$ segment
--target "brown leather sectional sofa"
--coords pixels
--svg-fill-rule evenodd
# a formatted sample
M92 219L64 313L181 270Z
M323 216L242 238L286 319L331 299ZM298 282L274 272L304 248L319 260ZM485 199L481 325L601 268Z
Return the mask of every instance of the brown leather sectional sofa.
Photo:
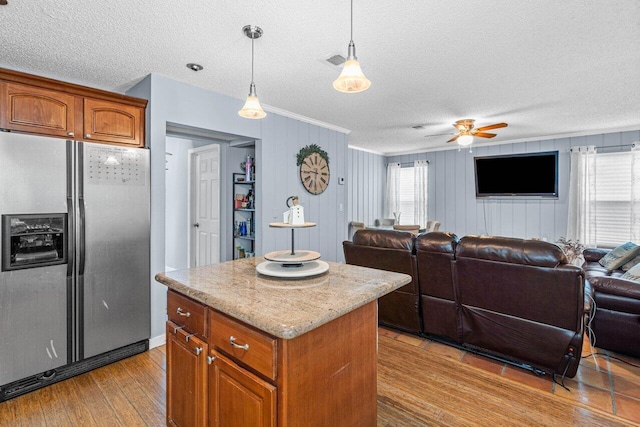
M608 271L597 262L610 250L590 248L583 251L585 261L583 268L587 279L593 289L595 302L595 316L591 324L595 341L595 346L640 358L640 284L620 278L625 272L620 269Z
M409 233L383 230L358 230L351 241L342 242L346 263L412 274L414 281L379 300L379 323L439 340L536 371L573 377L577 370L583 345L585 302L585 279L583 270L568 263L560 247L547 242L500 237L466 236L460 239L453 233L435 232L413 236Z

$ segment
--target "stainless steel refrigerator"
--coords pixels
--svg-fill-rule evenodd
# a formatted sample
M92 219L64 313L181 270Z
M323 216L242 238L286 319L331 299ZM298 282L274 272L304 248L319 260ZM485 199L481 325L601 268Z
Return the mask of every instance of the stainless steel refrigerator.
M10 398L146 350L150 333L149 260L150 218L149 150L88 143L36 136L0 132L0 231L1 253L0 289L0 402Z

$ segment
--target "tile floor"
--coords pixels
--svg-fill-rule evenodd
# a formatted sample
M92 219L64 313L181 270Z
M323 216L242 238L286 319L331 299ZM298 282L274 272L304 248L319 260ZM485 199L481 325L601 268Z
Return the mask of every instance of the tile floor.
M565 379L565 385L569 390L553 382L550 376L539 377L523 369L519 368L433 341L379 326L379 333L402 342L429 350L484 370L560 396L578 401L589 406L617 415L633 422L640 423L640 359L638 359L593 347L593 353L599 353L599 356L591 356L592 349L585 336L581 361L576 376L570 379Z

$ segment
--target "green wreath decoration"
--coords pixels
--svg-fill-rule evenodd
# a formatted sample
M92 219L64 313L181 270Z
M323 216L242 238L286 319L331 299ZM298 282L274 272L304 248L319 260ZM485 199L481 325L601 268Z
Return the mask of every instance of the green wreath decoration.
M321 157L329 164L329 157L326 151L322 150L319 146L315 144L311 144L306 146L301 149L297 155L297 166L301 165L306 157L313 153L317 153Z

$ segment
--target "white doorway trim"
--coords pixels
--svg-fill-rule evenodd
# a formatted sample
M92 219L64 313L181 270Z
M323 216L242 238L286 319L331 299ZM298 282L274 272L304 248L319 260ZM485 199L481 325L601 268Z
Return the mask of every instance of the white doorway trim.
M214 151L217 153L220 166L217 172L218 191L217 218L220 219L220 208L222 195L220 178L221 168L221 146L217 143L213 143L208 145L188 150L188 201L187 205L188 209L188 220L187 231L188 263L189 267L194 267L196 263L194 247L195 243L192 238L193 234L193 227L195 215L195 204L197 201L197 191L198 187L197 182L199 178L197 175L199 170L197 162L194 160L201 154ZM220 262L221 246L221 225L218 221L218 228L217 232L219 237L218 250L218 258L216 262Z

